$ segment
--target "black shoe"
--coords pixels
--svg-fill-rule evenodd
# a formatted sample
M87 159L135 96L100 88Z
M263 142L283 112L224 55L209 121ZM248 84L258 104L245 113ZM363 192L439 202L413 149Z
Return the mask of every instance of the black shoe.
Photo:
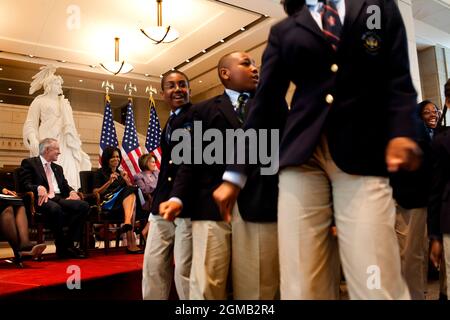
M68 258L77 259L82 259L86 258L86 257L83 251L77 248L73 247L69 248L68 248L61 250L57 250L56 254L59 259L70 259Z
M126 253L129 254L143 254L144 252L144 250L142 249L135 250L131 250L127 248L126 249Z
M70 257L72 258L79 259L85 259L86 257L85 253L80 249L75 247L71 247L73 248L68 248L67 251L68 252Z
M21 269L24 268L22 261L24 261L23 260L19 252L16 251L14 252L15 256L14 258L5 260L8 263L14 264L16 267Z

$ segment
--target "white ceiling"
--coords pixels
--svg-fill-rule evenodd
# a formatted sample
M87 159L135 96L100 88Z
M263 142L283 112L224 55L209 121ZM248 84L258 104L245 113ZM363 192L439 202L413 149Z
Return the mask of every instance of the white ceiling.
M417 46L419 50L431 46L438 44L450 48L450 0L411 0L415 22L415 31Z
M220 56L232 50L243 50L254 51L258 56L262 52L270 26L284 16L282 9L277 0L234 0L224 1L202 0L163 0L163 24L169 24L180 32L180 38L172 43L155 45L140 32L139 28L156 25L156 0L150 0L11 0L0 0L0 51L0 65L3 69L0 73L0 98L17 94L26 97L24 87L19 94L15 90L7 91L10 86L27 87L31 79L41 65L52 63L59 67L57 73L62 75L65 82L63 87L84 90L101 91L101 81L108 79L116 83L116 93L121 93L124 84L130 80L138 86L137 96L145 96L145 87L150 84L158 88L161 74L173 68L177 67L191 78L191 84L194 95L218 85L217 77L214 69ZM106 73L98 66L100 62L114 60L114 37L120 37L120 60L125 60L135 66L133 72L126 75L112 76ZM16 80L14 84L6 84L10 80ZM220 39L226 39L226 43L220 43ZM193 61L186 63L185 61L194 57ZM201 51L213 47L205 53ZM244 27L248 28L244 31L240 31Z

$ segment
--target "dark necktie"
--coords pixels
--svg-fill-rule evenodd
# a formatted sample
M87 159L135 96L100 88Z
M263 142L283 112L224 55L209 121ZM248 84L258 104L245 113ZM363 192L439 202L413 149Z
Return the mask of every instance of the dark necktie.
M165 134L165 139L167 144L170 144L171 135L172 131L172 127L171 127L173 120L176 116L176 113L173 112L170 116L167 122Z
M434 134L434 130L430 128L427 128L430 139L433 140Z
M338 47L342 30L342 26L338 12L334 1L330 0L325 0L321 11L322 19L323 32L333 48L336 51Z
M237 104L235 108L235 111L241 124L244 123L245 117L245 106L249 98L248 94L247 94L244 93L240 94L237 100Z

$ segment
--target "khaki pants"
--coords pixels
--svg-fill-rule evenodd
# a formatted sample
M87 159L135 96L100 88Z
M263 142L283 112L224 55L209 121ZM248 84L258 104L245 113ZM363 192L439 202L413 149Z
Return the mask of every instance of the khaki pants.
M192 250L192 230L190 218L176 218L174 222L167 221L158 215L151 215L149 223L151 224L148 236L144 255L142 288L144 300L167 300L169 297L172 280L174 278L178 296L180 300L185 300L189 299L189 278L191 270ZM175 268L173 273L173 263L175 259Z
M223 221L217 221L204 220L200 221L192 221L193 251L191 275L190 276L190 300L225 300L228 298L227 289L228 273L229 273L231 254L231 225Z
M338 232L339 254L351 299L409 299L410 295L401 274L399 249L394 228L395 220L395 208L388 178L351 175L345 173L336 166L329 153L326 139L323 137L310 160L302 166L285 168L280 172L278 216L279 253L280 259L281 299L337 299L339 295L338 285L339 267L337 250L329 231L333 211Z
M235 204L231 223L232 227L232 274L233 294L234 300L273 300L279 298L279 272L278 249L277 223L257 223L244 221L241 217Z
M197 300L223 300L228 298L227 286L229 282L229 272L231 268L233 298L237 300L270 300L279 298L279 275L277 233L277 223L258 223L246 222L241 218L237 205L234 206L231 225L222 221L193 221L193 258L190 288L190 299Z
M446 286L447 298L450 299L450 234L444 234L443 238L444 254L444 261L445 259L444 268L446 277L446 283L445 281Z
M425 300L424 273L424 261L426 258L424 255L424 238L426 234L426 226L427 212L426 208L405 209L397 205L396 210L396 223L395 228L398 240L400 252L402 273L408 286L412 300Z

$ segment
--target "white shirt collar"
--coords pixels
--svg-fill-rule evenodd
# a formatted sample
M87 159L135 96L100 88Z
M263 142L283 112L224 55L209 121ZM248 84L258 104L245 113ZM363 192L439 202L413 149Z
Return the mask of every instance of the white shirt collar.
M45 160L41 155L39 156L44 167L45 167L48 162L49 161Z
M226 94L228 95L233 106L236 106L237 104L238 97L243 93L247 94L250 98L250 94L246 92L238 92L234 90L230 89L225 89Z
M177 108L175 111L170 111L170 115L168 116L172 116L173 114L178 115L181 111L182 107Z

